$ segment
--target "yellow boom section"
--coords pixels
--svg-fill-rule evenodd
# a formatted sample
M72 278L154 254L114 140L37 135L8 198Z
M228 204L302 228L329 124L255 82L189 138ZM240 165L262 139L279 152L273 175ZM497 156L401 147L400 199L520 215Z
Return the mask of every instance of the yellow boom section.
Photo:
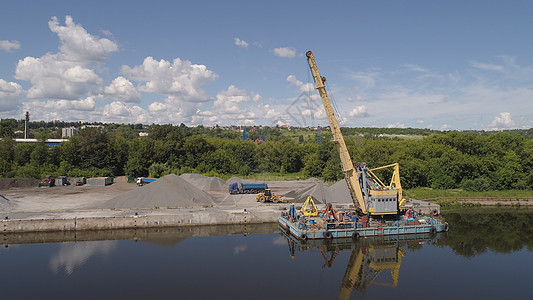
M355 207L360 209L363 213L367 213L367 211L362 192L355 170L354 166L346 146L331 104L324 86L325 78L321 77L313 55L312 51L307 51L306 55L308 60L309 65L315 81L316 88L319 92L331 129L334 141L339 152L343 172Z

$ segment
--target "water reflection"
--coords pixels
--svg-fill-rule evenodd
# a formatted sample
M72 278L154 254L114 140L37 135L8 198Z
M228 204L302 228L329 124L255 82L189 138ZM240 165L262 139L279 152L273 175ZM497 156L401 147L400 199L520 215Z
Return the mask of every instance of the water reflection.
M280 234L278 224L139 229L91 232L67 232L22 234L6 233L2 234L2 244L10 247L0 252L2 299L79 299L83 298L100 299L176 298L227 299L314 299L349 298L390 299L404 294L414 298L431 297L442 299L481 299L510 298L533 299L533 293L529 287L533 272L529 263L533 258L533 252L528 251L532 243L533 213L495 210L489 213L469 211L445 214L451 230L446 234L435 236L387 236L371 239L361 239L357 242L336 239L327 244L322 241L308 241L304 244Z
M115 241L100 241L96 242L90 242L68 243L62 244L57 254L53 255L50 260L49 266L52 272L56 274L62 269L67 275L71 275L76 268L82 267L90 257L96 255L101 255L105 256L110 254L116 248L117 242Z
M291 235L286 235L284 230L281 230L288 244L290 254L291 258L295 258L297 251L301 252L310 251L316 248L321 254L323 261L322 267L332 267L339 253L344 252L350 252L350 257L340 286L339 299L349 299L354 288L363 294L370 285L376 285L394 287L398 287L400 269L402 262L402 258L406 256L406 251L402 248L407 247L412 250L420 247L425 244L433 244L443 237L447 233L440 233L436 235L426 234L389 236L362 238L355 242L350 238L345 239L321 240L310 240L304 241L297 239Z
M233 254L236 255L237 255L247 250L247 245L239 245L235 247L234 246Z
M449 233L446 239L439 241L436 245L449 247L454 250L456 254L469 258L483 254L492 251L498 253L510 253L517 252L525 248L529 250L533 250L533 211L528 209L474 208L469 209L464 208L460 211L446 213L446 219L451 224Z

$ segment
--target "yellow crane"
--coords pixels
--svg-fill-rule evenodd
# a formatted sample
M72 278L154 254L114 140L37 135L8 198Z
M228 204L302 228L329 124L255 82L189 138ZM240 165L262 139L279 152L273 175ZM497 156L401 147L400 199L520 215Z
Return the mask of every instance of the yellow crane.
M403 197L399 173L399 166L397 163L369 170L364 162L353 163L347 148L324 85L326 79L320 75L312 51L307 51L306 55L315 83L323 104L331 129L334 141L337 147L340 156L342 168L350 194L356 209L365 214L380 215L397 214L406 201ZM389 185L384 184L373 172L374 171L390 167L394 167L392 178Z

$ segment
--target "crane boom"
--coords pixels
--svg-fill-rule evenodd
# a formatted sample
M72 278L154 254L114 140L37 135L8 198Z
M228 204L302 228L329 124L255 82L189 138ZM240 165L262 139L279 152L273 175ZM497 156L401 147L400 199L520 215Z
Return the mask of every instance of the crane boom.
M316 86L316 88L319 92L332 132L333 138L339 153L343 171L352 200L356 209L365 214L369 213L373 215L389 215L398 213L407 200L402 197L402 190L400 180L398 163L392 164L386 166L373 169L368 169L365 162L359 162L354 165L350 156L335 115L324 85L325 78L320 76L312 51L307 51L306 55ZM389 167L394 167L393 175L389 186L385 185L372 171Z
M318 90L330 125L334 141L337 147L340 156L343 172L353 201L356 208L360 209L364 214L367 211L361 188L355 173L355 169L339 127L338 123L335 117L333 109L324 86L325 78L320 76L312 51L307 51L306 56Z

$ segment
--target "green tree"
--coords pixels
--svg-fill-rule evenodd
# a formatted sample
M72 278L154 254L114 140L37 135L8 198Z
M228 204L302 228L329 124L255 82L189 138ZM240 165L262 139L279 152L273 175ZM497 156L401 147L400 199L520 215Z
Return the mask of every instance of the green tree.
M340 165L340 157L339 160L333 159L329 160L326 164L325 168L323 169L322 176L323 180L328 181L337 181L341 179L343 179L343 174Z
M304 175L310 177L320 177L322 174L325 164L324 162L319 160L319 156L317 152L313 153L311 153L305 156L304 161L304 165L303 172L304 170Z
M17 122L13 119L2 119L0 122L0 138L9 137L14 137L13 125L14 121Z
M14 153L15 143L13 139L9 136L4 136L0 142L0 177L11 177L11 173L14 160Z
M77 146L77 154L79 158L79 167L83 169L88 169L92 167L101 169L109 167L109 164L112 160L112 156L109 150L108 143L109 145L109 139L106 132L99 128L89 127L79 131L75 138Z
M149 139L138 138L133 140L128 143L128 159L126 163L125 170L126 175L135 177L144 176L148 176L149 174L148 168L153 162L153 153L152 148L153 142Z

